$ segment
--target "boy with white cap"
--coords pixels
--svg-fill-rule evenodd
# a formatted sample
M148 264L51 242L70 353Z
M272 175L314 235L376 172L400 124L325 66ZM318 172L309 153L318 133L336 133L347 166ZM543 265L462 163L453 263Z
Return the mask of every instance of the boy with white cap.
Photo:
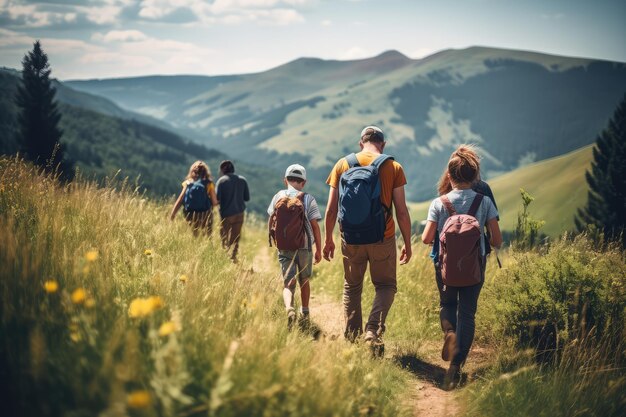
M287 188L276 193L267 210L269 216L270 245L274 242L278 250L278 259L281 266L284 285L283 296L288 318L288 328L291 329L296 320L296 313L293 305L296 281L300 284L302 307L301 323L307 326L309 318L310 281L312 274L313 259L315 264L319 263L321 259L321 235L318 221L322 218L317 202L313 196L302 191L306 183L306 170L302 165L293 164L286 169L284 181ZM316 246L313 254L313 245Z

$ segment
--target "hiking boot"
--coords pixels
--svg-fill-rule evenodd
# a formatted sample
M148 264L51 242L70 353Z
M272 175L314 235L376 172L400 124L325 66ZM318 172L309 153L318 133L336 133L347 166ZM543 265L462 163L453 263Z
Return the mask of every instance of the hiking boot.
M451 364L446 373L444 379L442 389L446 391L450 391L454 389L459 384L461 377L461 373L460 366L458 365Z
M444 342L442 350L441 356L444 361L451 361L454 355L454 351L456 347L456 334L452 331L447 331L444 337Z
M369 347L373 357L378 358L382 358L384 355L384 343L381 338L371 331L367 331L364 337L364 341L365 345Z
M310 315L307 313L302 313L298 320L298 324L301 331L308 331L311 326Z
M287 326L289 331L291 331L296 321L296 313L294 309L292 308L293 309L289 309L287 313Z

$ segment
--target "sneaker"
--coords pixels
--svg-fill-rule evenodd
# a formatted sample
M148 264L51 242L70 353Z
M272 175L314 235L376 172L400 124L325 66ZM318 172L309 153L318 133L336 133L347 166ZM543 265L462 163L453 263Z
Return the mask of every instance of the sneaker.
M448 331L444 337L444 342L442 350L441 356L444 361L451 361L452 357L453 357L456 346L456 334L452 331Z
M454 389L459 384L461 377L461 373L460 366L458 365L451 364L447 371L445 375L442 389L446 391L450 391Z
M369 347L373 357L378 358L382 358L384 355L384 343L381 338L371 331L367 331L363 339L365 344Z
M287 313L287 326L289 331L291 331L296 321L296 313L294 309L289 309Z

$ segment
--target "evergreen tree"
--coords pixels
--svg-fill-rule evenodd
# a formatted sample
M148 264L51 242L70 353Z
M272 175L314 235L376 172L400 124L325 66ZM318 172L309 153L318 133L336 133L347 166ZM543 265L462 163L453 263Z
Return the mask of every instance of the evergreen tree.
M606 127L597 138L593 151L593 159L591 167L591 172L587 171L586 176L590 189L586 206L578 211L578 215L575 220L578 230L582 231L587 229L589 225L603 233L605 241L621 239L622 245L626 246L626 94Z
M57 90L51 85L50 75L51 71L47 56L41 47L40 41L36 41L32 50L25 55L22 61L23 68L21 85L18 87L15 99L16 104L19 108L18 122L19 126L18 140L25 158L49 171L60 169L62 176L70 180L74 173L71 164L63 159L65 147L60 143L62 132L58 125L61 117L54 99Z

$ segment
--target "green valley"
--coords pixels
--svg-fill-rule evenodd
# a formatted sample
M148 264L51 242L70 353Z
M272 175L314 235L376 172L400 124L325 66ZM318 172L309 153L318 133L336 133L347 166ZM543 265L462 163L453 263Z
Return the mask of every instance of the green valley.
M394 50L371 58L349 61L302 58L260 73L218 77L178 76L69 81L71 87L109 98L122 107L141 111L181 129L193 132L189 137L241 159L270 166L283 165L297 161L306 165L315 181L325 181L330 167L338 158L358 149L358 131L367 124L378 124L385 130L388 141L387 151L403 163L411 180L410 199L418 201L432 196L434 183L452 148L461 142L477 143L484 150L483 170L489 174L506 172L526 163L554 157L592 143L626 89L626 64L495 48L473 47L460 50L446 50L415 61Z

